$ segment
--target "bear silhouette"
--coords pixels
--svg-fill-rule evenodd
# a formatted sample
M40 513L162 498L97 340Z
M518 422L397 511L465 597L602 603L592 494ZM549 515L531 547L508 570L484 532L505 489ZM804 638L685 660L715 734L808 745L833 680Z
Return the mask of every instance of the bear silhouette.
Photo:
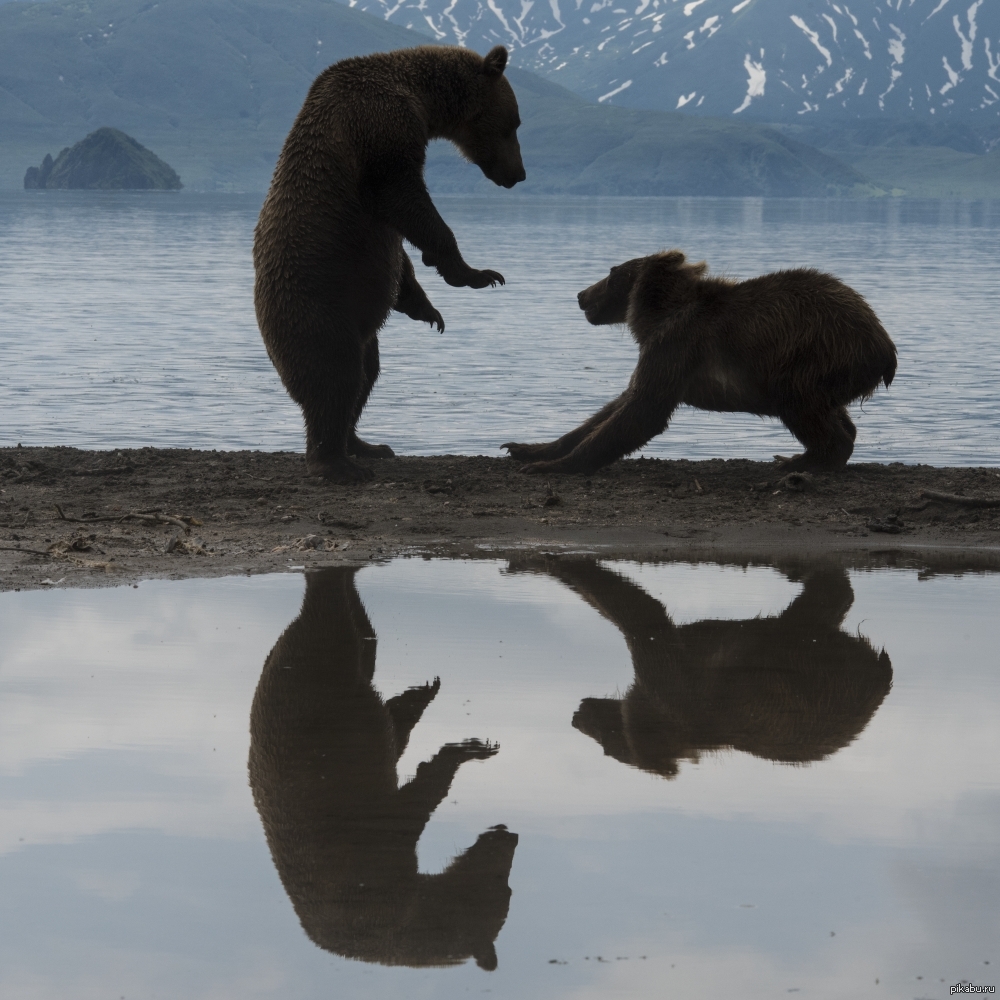
M472 269L462 257L456 239L433 204L422 177L428 140L447 138L494 183L509 188L525 178L517 136L520 121L516 99L504 73L508 51L499 45L483 57L465 48L428 46L347 59L330 66L315 80L283 146L254 235L255 309L263 341L288 393L302 408L306 432L306 459L309 472L343 483L372 477L373 472L350 458L392 456L389 446L365 443L356 435L356 425L380 371L378 335L392 308L444 330L444 320L428 299L403 248L403 239L421 251L423 264L435 267L449 285L479 288L505 283L498 271Z
M886 651L876 652L865 638L845 633L840 627L855 598L845 569L822 563L804 570L802 591L780 615L739 621L709 620L675 626L663 606L634 583L590 559L554 558L522 565L524 569L547 572L569 587L622 632L632 657L635 679L622 698L585 698L573 718L572 725L601 744L607 756L668 779L677 775L679 760L697 760L703 752L732 749L777 762L799 764L822 760L852 742L864 729L892 686L892 667Z
M545 445L509 442L502 446L531 473L592 472L640 448L665 429L677 406L684 404L706 410L776 416L805 447L803 454L779 460L787 471L842 469L853 452L856 430L845 405L872 396L881 382L888 388L896 370L896 347L863 297L831 275L809 269L785 270L740 282L705 275L707 264L687 264L683 253L675 250L628 261L611 269L610 275L579 293L578 301L591 325L626 323L639 347L639 360L626 391L574 430Z
M413 779L399 788L396 767L412 729L440 688L439 679L384 701L373 685L377 639L354 584L354 568L334 568L308 574L301 612L281 636L265 662L251 710L250 783L278 874L308 937L320 947L343 956L386 965L428 966L453 965L473 956L480 967L491 971L497 964L494 942L506 919L511 893L507 883L518 837L501 825L486 831L439 875L418 873L416 845L430 815L445 797L462 762L493 757L498 747L475 739L445 746L430 760L420 764Z

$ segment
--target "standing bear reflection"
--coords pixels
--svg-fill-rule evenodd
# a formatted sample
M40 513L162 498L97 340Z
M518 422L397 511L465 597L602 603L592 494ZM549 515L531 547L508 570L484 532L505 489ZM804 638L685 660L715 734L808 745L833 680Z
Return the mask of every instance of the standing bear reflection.
M277 871L306 933L318 946L346 957L390 965L424 966L457 964L472 956L484 970L496 968L495 940L506 919L511 894L508 879L518 838L501 825L488 830L440 875L418 873L416 847L422 831L464 762L491 758L499 748L475 739L444 746L431 760L420 764L413 779L399 788L396 767L413 728L440 688L438 679L384 701L373 685L377 639L354 584L355 568L336 568L308 574L301 612L279 639L264 664L251 710L250 783Z
M663 606L634 583L589 559L547 559L543 570L559 579L621 631L631 654L635 678L622 698L585 698L573 718L573 726L602 745L607 756L669 779L677 774L680 760L697 761L702 752L734 749L776 762L803 763L821 760L851 743L864 729L892 687L892 667L886 651L876 652L866 638L844 632L841 626L855 598L845 569L822 563L788 575L790 580L801 579L803 590L780 615L742 620L706 620L676 627Z

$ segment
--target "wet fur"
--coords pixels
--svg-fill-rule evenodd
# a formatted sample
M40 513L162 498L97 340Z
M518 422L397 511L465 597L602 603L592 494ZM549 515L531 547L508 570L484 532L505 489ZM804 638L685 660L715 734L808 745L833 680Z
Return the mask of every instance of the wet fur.
M707 264L688 264L682 252L670 251L620 264L604 279L579 294L578 301L592 325L627 323L639 347L639 362L625 392L576 429L550 444L504 444L513 458L526 462L525 472L591 472L638 449L664 431L676 407L684 403L707 411L744 412L779 418L805 447L804 453L783 462L788 471L841 469L852 455L856 431L845 406L872 395L880 383L889 386L896 370L896 348L865 299L833 276L809 269L781 271L741 282L706 276Z
M463 259L454 236L435 208L422 177L428 140L448 138L495 183L509 188L525 177L516 131L520 123L516 99L505 77L506 50L498 45L485 58L463 48L428 46L349 59L333 64L316 79L283 147L254 235L255 307L264 344L289 394L302 408L306 430L306 455L309 471L340 482L370 478L373 473L350 458L389 456L392 449L359 440L355 428L380 370L378 335L392 308L444 330L444 321L419 284L402 240L420 249L424 265L435 267L448 284L478 288L504 283L499 272L471 268Z
M473 956L482 968L496 968L494 941L505 921L511 893L507 882L518 837L501 826L488 830L440 874L424 875L417 870L417 842L432 813L447 795L458 768L466 761L493 757L497 747L475 739L443 746L431 760L420 764L412 780L399 786L396 767L412 730L440 688L439 680L413 688L385 702L372 684L378 643L355 586L353 568L334 568L307 575L302 611L274 646L265 663L251 710L250 784L278 874L306 933L317 945L342 956L390 965L453 965Z

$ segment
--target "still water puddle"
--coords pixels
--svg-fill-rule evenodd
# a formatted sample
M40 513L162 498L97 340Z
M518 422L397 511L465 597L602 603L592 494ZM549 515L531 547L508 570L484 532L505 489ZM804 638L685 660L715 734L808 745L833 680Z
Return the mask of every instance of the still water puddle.
M519 997L778 996L938 998L961 980L1000 986L1000 670L1000 576L845 570L833 562L747 567L617 564L538 557L519 562L402 560L359 570L143 584L137 588L0 594L0 995L40 997Z

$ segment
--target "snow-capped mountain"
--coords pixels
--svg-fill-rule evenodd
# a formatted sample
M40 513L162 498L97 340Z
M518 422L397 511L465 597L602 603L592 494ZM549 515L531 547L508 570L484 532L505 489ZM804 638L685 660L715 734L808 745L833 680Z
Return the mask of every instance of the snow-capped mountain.
M500 42L511 50L512 64L543 74L591 99L634 107L692 111L717 116L739 115L774 121L803 121L829 117L990 116L1000 115L1000 0L725 0L343 0L351 6L435 36L440 41L484 50Z

